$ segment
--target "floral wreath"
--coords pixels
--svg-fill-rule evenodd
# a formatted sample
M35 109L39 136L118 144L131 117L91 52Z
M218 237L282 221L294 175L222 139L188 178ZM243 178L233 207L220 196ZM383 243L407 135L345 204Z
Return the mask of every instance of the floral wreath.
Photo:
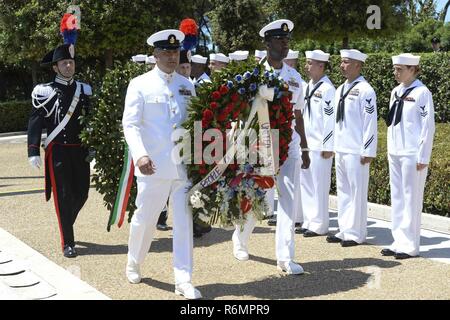
M252 102L256 97L259 87L264 85L274 89L273 101L268 101L270 128L278 130L278 144L274 151L274 156L278 161L280 168L288 156L289 147L292 137L293 106L290 101L291 97L288 84L276 75L273 69L267 71L263 63L259 64L253 59L247 62L232 62L225 68L212 74L212 81L201 85L197 91L197 96L192 98L188 110L188 118L183 126L193 138L194 134L194 122L201 122L202 136L209 139L205 133L208 129L215 129L220 130L223 141L217 142L223 144L225 151L229 147L226 132L234 126L242 127L249 116ZM247 162L239 164L233 161L215 182L190 194L188 201L193 211L194 218L199 215L213 224L218 222L222 226L230 226L234 224L244 224L247 214L251 211L258 220L262 220L269 207L265 199L266 191L275 185L273 176L264 176L257 174L259 165ZM188 177L195 187L217 165L217 159L210 164L203 160L198 164L186 163ZM201 144L195 141L191 142L191 155L190 159L194 159L194 152L200 148L203 153L211 142L202 140ZM258 150L258 144L250 141L245 144L251 150ZM253 121L248 125L252 129L259 131L259 121ZM215 157L214 150L210 156Z

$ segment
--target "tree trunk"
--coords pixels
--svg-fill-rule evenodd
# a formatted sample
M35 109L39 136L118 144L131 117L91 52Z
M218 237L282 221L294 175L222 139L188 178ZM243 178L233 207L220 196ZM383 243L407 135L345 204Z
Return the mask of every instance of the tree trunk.
M349 37L347 36L346 35L343 39L342 44L342 48L344 49L348 49L349 47Z
M31 67L31 73L32 77L33 89L37 84L38 80L37 79L37 75L38 63L35 61L33 61Z
M445 19L449 8L450 6L450 0L448 0L441 13L440 20L443 22L441 23L445 23Z
M112 49L106 49L104 56L105 60L105 69L112 68L113 66L113 53Z

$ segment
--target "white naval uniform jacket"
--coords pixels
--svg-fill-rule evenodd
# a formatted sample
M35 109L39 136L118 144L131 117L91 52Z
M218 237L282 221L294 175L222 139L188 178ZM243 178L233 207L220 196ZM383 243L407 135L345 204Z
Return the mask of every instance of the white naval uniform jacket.
M360 81L351 91L345 99L345 116L343 121L335 124L335 132L334 151L343 153L356 154L366 157L375 157L377 149L377 114L376 93L369 83L361 75L351 83L346 82L337 89L335 95L335 106L338 107L340 97L342 88L344 87L344 95L354 82Z
M136 176L144 176L136 165L138 159L147 155L153 162L156 170L152 177L163 179L186 179L186 173L183 165L176 163L172 156L172 151L175 145L172 136L173 131L183 123L187 115L187 108L190 98L195 95L195 90L193 85L189 80L175 72L168 74L164 73L157 66L152 70L131 80L126 95L124 112L122 122L126 141L129 146L134 163Z
M304 96L302 82L304 82L300 74L293 68L289 66L283 62L283 66L279 73L279 78L283 79L289 86L289 90L292 94L291 102L294 110L303 110L304 102ZM300 159L300 137L295 129L295 120L294 118L292 125L293 132L292 136L292 140L289 146L288 158ZM269 71L273 69L266 60L265 64L265 68Z
M409 87L405 87L401 84L394 89L391 94L390 105L391 109L395 100L395 92L400 97L409 88L415 87L404 100L402 115L401 120L395 127L393 122L388 128L388 153L397 156L406 156L417 155L417 163L428 164L430 160L435 129L434 112L434 108L431 91L419 80L415 80Z
M306 137L307 137L308 147L313 151L333 151L334 141L335 115L335 95L336 89L326 74L314 85L312 80L304 86L303 91L305 95L305 103L303 113ZM321 81L322 83L313 94L310 100L310 114L307 107L306 96L306 92L309 85L309 94L311 94L316 86Z

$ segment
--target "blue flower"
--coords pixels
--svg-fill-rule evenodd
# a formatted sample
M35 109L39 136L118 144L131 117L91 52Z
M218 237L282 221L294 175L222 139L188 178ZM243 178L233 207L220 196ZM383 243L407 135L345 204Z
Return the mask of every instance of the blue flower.
M257 189L256 192L255 192L258 197L263 198L261 197L265 196L265 192L260 189Z
M255 91L257 89L257 85L254 83L251 84L249 89L251 90L249 91Z
M250 78L251 77L251 73L247 71L247 72L244 73L244 77L246 80Z
M280 91L279 87L274 87L274 92L276 96Z
M243 81L243 77L242 76L238 74L238 75L235 76L235 80L239 83L241 83Z
M253 75L255 76L259 75L259 71L260 72L258 68L255 68L253 71Z
M269 78L270 75L269 71L266 70L264 73L264 77Z
M246 91L245 88L242 87L238 89L238 93L242 95L245 94Z
M248 174L253 172L254 170L253 166L249 164L245 164L244 167L244 172Z
M227 87L230 89L234 88L232 87L234 86L232 81L228 81L227 83Z

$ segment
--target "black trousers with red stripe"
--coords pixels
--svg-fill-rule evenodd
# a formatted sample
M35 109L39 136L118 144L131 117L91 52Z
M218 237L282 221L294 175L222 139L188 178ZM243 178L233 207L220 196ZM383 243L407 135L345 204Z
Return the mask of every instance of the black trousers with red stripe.
M75 145L68 145L54 144L50 149L46 158L49 169L48 172L53 193L54 201L59 224L62 249L65 245L74 246L75 243L73 226L80 211L87 200L88 196L90 181L90 166L86 159L88 153L86 149Z

